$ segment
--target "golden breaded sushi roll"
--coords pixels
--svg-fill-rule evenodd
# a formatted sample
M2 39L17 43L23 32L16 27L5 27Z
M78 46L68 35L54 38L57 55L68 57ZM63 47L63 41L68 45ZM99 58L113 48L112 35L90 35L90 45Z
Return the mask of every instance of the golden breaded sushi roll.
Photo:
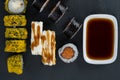
M5 34L5 38L9 38L22 39L26 39L27 37L27 35L28 33L26 28L6 28Z
M10 27L13 26L26 26L27 22L25 15L8 15L4 17L4 26Z
M23 73L23 59L22 55L18 54L20 55L15 55L8 57L7 62L7 66L9 74L10 73L14 73L19 75Z
M25 52L26 50L26 44L25 40L6 40L6 43L5 52L11 52L16 53Z

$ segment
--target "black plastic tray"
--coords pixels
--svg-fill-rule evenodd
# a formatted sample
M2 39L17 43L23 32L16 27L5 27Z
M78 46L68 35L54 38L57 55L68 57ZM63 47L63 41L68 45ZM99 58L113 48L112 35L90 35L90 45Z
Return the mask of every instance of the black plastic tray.
M10 74L7 70L7 58L10 54L11 53L6 53L4 52L5 42L4 34L5 30L5 26L3 24L3 17L8 14L4 9L4 1L6 0L0 0L0 44L0 80L119 80L120 66L120 49L118 46L118 55L117 59L114 63L107 65L91 65L86 63L83 58L83 52L82 48L83 38L83 32L82 28L74 38L70 40L62 33L63 30L72 17L76 17L76 21L77 20L82 24L86 16L90 15L91 14L95 14L99 13L106 14L111 14L115 16L117 19L119 24L120 22L120 0L68 0L66 3L67 6L69 6L69 9L62 19L57 24L53 25L47 23L47 20L44 20L42 16L44 13L41 14L34 10L31 10L31 5L33 0L28 0L29 4L28 4L26 16L28 21L28 23L26 27L29 33L27 41L27 52L25 53L23 53L24 61L24 71L22 75ZM33 56L31 55L30 44L31 27L30 26L31 21L36 21L34 20L40 21L38 20L42 20L45 22L44 25L44 29L49 29L54 30L56 31L57 47L56 53L57 59L57 63L56 65L51 67L47 66L44 66L41 61L41 57L39 56ZM63 45L70 42L73 43L78 47L79 51L79 56L75 62L68 64L62 62L58 56L57 50ZM119 36L119 41L120 39L120 34ZM120 28L118 28L119 29L120 31ZM119 45L120 47L120 42Z

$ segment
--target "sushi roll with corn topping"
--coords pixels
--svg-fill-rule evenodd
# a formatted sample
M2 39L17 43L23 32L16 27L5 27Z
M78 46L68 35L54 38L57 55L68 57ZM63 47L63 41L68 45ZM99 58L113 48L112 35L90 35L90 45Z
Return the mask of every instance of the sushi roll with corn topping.
M26 26L27 22L25 15L8 15L4 17L4 26L10 27L13 26Z
M26 28L6 28L5 37L5 38L9 38L22 39L26 39L27 37L27 33L28 35L27 30Z
M11 14L18 14L25 13L27 4L27 0L6 0L5 3L5 10Z
M5 52L9 52L16 53L25 52L26 50L26 44L25 40L7 40L6 43Z
M10 56L7 60L7 64L8 72L10 73L14 73L19 75L23 73L23 59L22 55L12 55L14 56Z

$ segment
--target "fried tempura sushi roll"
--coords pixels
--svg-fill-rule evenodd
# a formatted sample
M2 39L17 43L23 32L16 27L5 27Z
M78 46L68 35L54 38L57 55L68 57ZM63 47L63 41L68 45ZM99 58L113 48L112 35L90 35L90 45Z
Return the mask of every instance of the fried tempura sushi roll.
M56 53L55 55L56 49L56 43L55 36L55 32L53 31L47 30L49 31L43 31L42 41L43 45L43 46L42 50L43 48L42 56L42 62L44 65L48 65L51 66L56 64L56 55L55 57Z
M23 73L23 59L22 55L12 55L14 56L10 56L7 60L7 64L8 72L10 73L14 73L19 75Z
M26 50L26 44L25 40L7 40L6 43L5 52L11 52L16 53L25 52Z
M43 28L43 22L39 22L33 21L31 24L31 49L32 55L41 55L42 53L42 46L41 39Z
M22 39L26 39L27 37L27 35L28 33L26 28L6 28L5 34L5 38L9 38Z
M27 22L25 15L8 15L4 17L4 26L9 26L7 27L16 26L26 26Z
M6 0L5 3L5 10L11 14L19 14L27 12L26 11L27 4L27 0Z

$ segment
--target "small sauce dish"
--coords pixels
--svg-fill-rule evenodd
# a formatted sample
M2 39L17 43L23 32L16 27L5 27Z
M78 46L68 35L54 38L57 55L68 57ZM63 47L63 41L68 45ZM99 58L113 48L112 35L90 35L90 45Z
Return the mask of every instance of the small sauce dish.
M118 41L118 25L117 20L114 16L107 14L92 14L94 15L89 15L89 16L85 18L83 26L83 55L84 59L87 63L92 64L100 65L113 63L115 61L117 57Z

